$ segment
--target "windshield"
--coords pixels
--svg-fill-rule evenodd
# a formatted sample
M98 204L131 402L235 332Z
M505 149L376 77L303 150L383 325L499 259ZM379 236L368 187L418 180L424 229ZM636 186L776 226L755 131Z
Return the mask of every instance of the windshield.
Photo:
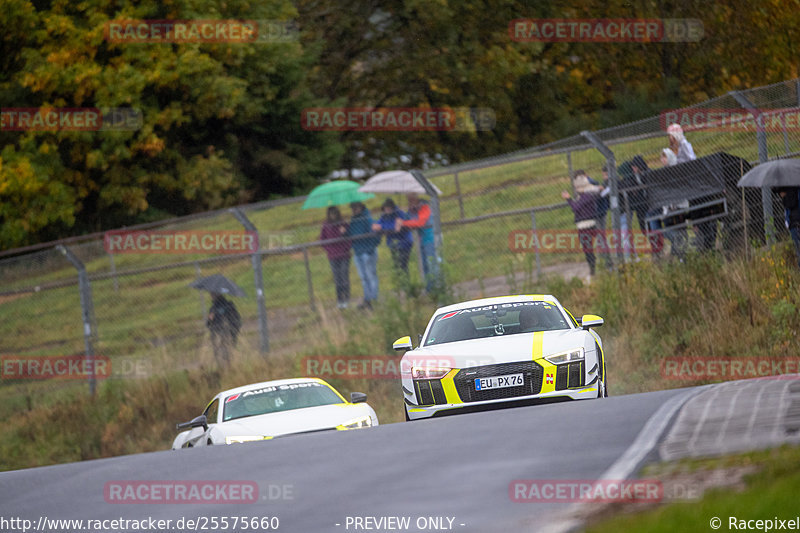
M231 395L225 399L223 421L227 421L245 417L318 406L344 403L341 397L328 386L318 382L308 382L274 386L270 386Z
M434 318L433 324L425 341L424 346L434 345L465 340L553 330L571 329L569 324L557 306L546 302L536 301L534 302L520 302L477 307L440 314Z

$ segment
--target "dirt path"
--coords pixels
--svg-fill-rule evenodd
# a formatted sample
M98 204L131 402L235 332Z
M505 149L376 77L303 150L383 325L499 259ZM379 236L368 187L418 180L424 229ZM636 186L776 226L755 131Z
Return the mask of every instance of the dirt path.
M458 283L454 285L456 294L464 294L469 298L477 298L507 295L514 292L514 287L510 286L509 279L504 275L491 278L487 278ZM568 263L543 267L542 272L543 276L555 274L561 274L567 280L577 277L585 282L589 282L589 266L584 262L579 263ZM516 272L515 279L517 288L523 287L527 281L525 272ZM533 274L532 278L534 283L537 275Z

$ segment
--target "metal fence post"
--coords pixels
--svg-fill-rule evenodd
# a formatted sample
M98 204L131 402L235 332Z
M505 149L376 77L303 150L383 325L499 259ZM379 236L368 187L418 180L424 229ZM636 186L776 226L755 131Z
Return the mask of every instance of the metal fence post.
M753 116L757 126L756 134L758 146L759 163L765 163L768 159L766 132L763 127L758 127L761 113L743 94L738 91L731 91L729 94L744 108ZM775 240L774 216L772 206L772 189L769 187L761 187L761 194L765 236L767 244L773 244Z
M574 180L574 175L572 163L571 152L567 152L566 156L567 158L567 163L571 194L574 196L575 195Z
M303 247L303 254L306 273L307 282L309 298L310 302L310 306L312 310L316 310L315 298L314 293L312 281L312 276L310 267L309 256L307 247Z
M110 262L110 268L112 276L113 282L114 291L119 293L119 287L114 257L112 253L108 253Z
M96 390L96 379L94 363L95 353L94 354L95 325L91 287L85 267L82 261L63 245L57 245L56 249L62 253L78 272L78 277L81 308L82 312L83 330L85 350L85 356L89 369L89 374L88 378L90 394L94 397Z
M251 259L254 275L254 282L256 293L259 318L260 346L260 351L265 354L269 352L269 340L263 283L263 276L260 251L260 238L259 241L259 250L252 254ZM258 230L239 208L232 208L228 211L244 226L247 231L255 232L258 236Z
M460 184L458 176L458 170L454 174L454 178L456 189L457 197L459 205L460 218L462 219L465 218L465 214L464 210L462 194L461 193Z
M207 309L205 300L204 295L204 291L198 291L199 302L201 309L201 323L205 328L206 324L207 314ZM196 274L197 279L200 279L202 272L199 263L196 261L194 262Z
M617 235L621 235L619 194L619 187L616 169L615 155L592 131L583 131L579 134L589 141L606 159L606 163L608 170L610 188L609 205L612 215L612 226ZM621 246L617 250L617 257L621 264L623 258L623 250Z
M537 277L538 282L541 278L542 273L541 268L541 261L538 243L539 243L537 231L536 218L536 211L531 209L531 221L534 240L537 244L535 248L535 257Z

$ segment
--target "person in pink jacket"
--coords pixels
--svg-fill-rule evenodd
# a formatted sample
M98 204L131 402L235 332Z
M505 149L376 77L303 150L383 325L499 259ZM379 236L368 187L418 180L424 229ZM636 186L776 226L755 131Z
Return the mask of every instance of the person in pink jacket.
M347 308L350 297L350 279L349 272L351 257L351 242L345 241L329 243L322 245L327 255L331 268L336 289L337 301L338 308L342 309ZM339 209L335 206L330 206L327 211L326 220L322 227L319 239L323 241L345 237L348 231L348 225L343 218Z

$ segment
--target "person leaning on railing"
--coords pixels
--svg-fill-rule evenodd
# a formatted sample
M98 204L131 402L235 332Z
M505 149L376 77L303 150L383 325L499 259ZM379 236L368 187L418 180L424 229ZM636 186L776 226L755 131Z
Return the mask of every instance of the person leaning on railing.
M593 240L596 230L596 204L599 197L597 186L591 184L585 175L579 175L574 180L574 187L578 197L573 200L568 191L562 191L561 196L570 206L573 211L580 244L590 270L590 275L595 275L595 265L596 259L594 251Z
M395 231L396 220L408 220L409 216L404 211L400 210L391 198L387 198L381 206L382 214L378 221L373 224L373 231L381 232L386 235L386 244L390 251L394 267L397 271L402 273L404 276L408 276L408 268L409 258L413 245L413 239L410 230L406 229Z

